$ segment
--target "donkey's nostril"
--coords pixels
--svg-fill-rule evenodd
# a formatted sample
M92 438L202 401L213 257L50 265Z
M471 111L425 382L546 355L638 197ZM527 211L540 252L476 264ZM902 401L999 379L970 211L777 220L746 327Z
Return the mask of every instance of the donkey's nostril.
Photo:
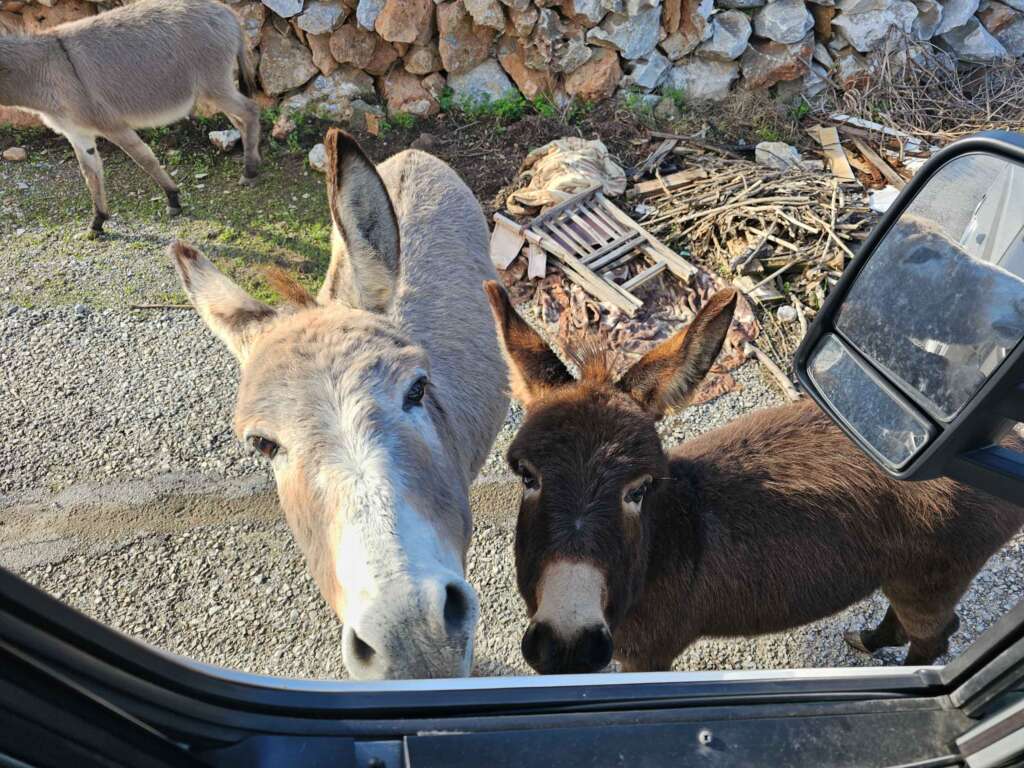
M448 633L457 632L464 630L469 611L469 606L467 598L462 589L457 585L453 583L446 586L445 595L444 618Z
M361 662L368 665L372 660L376 652L372 647L365 642L352 630L351 637L351 649L356 658Z

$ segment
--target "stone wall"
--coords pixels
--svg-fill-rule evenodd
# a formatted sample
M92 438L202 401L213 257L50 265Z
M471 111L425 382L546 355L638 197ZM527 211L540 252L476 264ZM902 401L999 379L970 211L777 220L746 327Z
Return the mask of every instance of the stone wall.
M723 99L732 88L766 89L779 83L814 94L832 82L848 88L869 74L872 53L928 40L966 62L991 63L1024 55L1024 0L597 0L227 0L242 20L248 47L259 70L264 105L280 104L284 112L302 108L345 123L378 108L425 117L438 112L445 93L455 102L501 97L514 87L530 100L544 95L560 106L575 98L595 103L624 90L651 92L671 87L688 101ZM66 0L0 0L0 30L31 32L121 4Z

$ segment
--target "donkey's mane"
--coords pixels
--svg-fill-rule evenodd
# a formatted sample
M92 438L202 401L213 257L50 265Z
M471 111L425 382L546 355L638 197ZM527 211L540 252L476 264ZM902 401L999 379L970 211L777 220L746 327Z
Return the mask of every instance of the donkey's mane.
M304 308L317 306L317 302L310 292L293 277L280 267L270 266L265 269L265 276L271 287L279 293L287 303L297 308Z

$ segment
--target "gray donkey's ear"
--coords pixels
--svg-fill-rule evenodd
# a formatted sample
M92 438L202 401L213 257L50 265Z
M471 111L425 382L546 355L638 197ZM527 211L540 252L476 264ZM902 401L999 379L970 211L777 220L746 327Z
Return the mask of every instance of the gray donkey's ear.
M400 248L398 222L387 190L373 163L365 155L353 137L338 129L331 129L325 137L328 199L332 220L332 258L320 295L321 302L338 300L369 311L381 312L387 309L395 293L399 269Z

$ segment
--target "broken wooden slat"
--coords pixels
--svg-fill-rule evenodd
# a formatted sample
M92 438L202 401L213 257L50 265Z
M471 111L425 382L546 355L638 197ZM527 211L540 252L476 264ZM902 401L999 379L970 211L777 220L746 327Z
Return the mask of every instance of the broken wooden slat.
M525 241L521 227L513 220L499 213L495 213L493 218L494 222L490 243L490 254L492 262L497 269L506 269L519 254Z
M620 291L617 286L604 280L571 254L550 238L527 229L523 231L530 244L551 252L558 258L567 276L597 298L619 308L630 315L634 314L640 303L637 299Z
M879 155L864 141L860 138L854 137L852 140L860 153L883 175L890 184L898 189L902 189L907 182Z
M649 245L666 261L670 270L679 278L687 282L700 270L696 267L668 248L652 235L634 222L620 210L604 197L603 193L597 192L594 199L602 209L624 225L637 231L647 240Z
M901 131L887 127L872 121L839 113L830 114L828 119L872 132L879 133L902 142L907 150L911 152L928 152L933 148L926 142Z
M659 192L670 191L675 188L699 179L707 178L707 172L700 168L693 168L670 174L666 176L635 184L628 193L628 197L643 196Z
M605 246L584 258L583 261L589 266L596 269L601 267L599 263L604 257L613 252L620 252L623 247L636 247L643 239L639 233L634 233L623 238L616 239Z
M597 183L578 193L570 197L539 215L529 225L534 226L558 217L564 212L578 205L587 199L597 190L601 189L601 184Z
M642 285L655 277L667 268L667 263L663 260L657 262L632 278L622 283L621 287L623 290L630 291L634 288Z
M831 172L840 182L854 182L856 179L839 139L838 132L834 126L826 127L816 126L808 131L820 144L826 157Z
M528 270L527 274L529 279L543 279L546 275L546 254L543 248L539 247L536 243L531 242L528 249Z

